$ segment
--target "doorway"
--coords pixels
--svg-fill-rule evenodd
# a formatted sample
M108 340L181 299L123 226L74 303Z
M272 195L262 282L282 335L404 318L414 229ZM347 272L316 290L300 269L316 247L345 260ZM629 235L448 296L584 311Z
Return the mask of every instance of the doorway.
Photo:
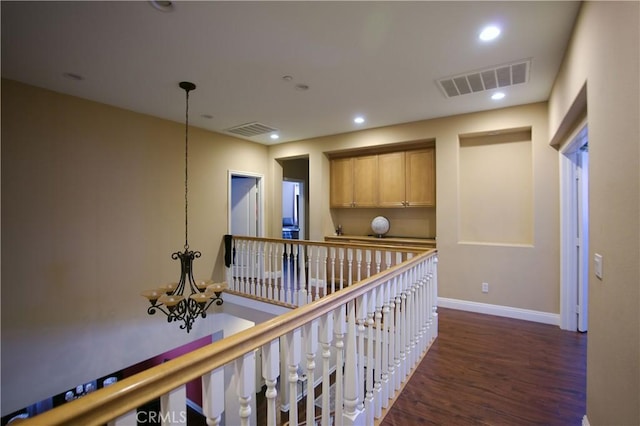
M305 235L304 193L304 181L295 179L285 178L282 183L282 239L299 239Z
M263 209L264 211L262 192L263 194L263 176L246 172L228 171L228 176L229 188L228 192L229 196L228 229L228 233L233 235L250 236L256 237L263 236Z
M588 166L589 162L588 139L588 128L586 122L581 124L568 140L570 140L560 152L561 174L561 294L561 328L574 331L586 332L588 328L588 293L589 271L589 202L588 195L589 179Z

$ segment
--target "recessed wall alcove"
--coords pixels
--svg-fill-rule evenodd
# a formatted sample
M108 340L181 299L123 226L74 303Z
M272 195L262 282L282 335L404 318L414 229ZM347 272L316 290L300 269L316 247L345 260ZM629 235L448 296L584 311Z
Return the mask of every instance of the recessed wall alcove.
M502 130L459 136L459 242L466 243L505 245L533 245L533 166L531 128Z

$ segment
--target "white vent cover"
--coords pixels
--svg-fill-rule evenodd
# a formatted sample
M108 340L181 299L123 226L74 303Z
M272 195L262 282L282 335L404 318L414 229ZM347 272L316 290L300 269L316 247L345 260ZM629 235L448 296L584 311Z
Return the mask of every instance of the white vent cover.
M253 122L235 126L225 130L227 132L247 137L251 137L263 134L277 131L277 129L271 127L257 122Z
M525 83L529 81L530 60L529 59L503 65L459 75L443 78L437 81L439 87L440 87L447 98L490 90Z

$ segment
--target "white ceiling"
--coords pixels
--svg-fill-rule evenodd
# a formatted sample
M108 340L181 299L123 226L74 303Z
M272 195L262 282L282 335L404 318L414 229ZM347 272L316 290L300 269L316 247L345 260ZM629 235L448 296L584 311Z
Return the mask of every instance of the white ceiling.
M279 143L394 124L547 100L569 39L580 3L556 1L524 2L402 2L398 1L378 2L173 2L173 12L161 12L146 1L1 2L2 77L174 121L184 122L184 93L177 83L187 79L198 86L190 95L190 124L217 132L245 123L258 122L280 130ZM479 92L447 99L436 83L438 79L530 58L529 82L504 89L506 97L498 102L490 100L490 92ZM479 42L478 34L483 26L492 23L502 26L502 35L492 43ZM267 134L245 139L272 145ZM368 120L362 125L353 124L353 118L360 113ZM80 82L64 76L66 72L84 77ZM297 89L296 85L309 85L307 91Z

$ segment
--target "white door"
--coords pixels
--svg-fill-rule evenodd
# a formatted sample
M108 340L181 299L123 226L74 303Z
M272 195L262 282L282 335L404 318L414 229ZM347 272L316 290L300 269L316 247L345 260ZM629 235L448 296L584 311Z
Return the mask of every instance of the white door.
M585 123L570 137L569 141L561 151L560 159L561 167L561 269L561 312L560 325L562 329L577 331L587 331L588 304L589 260L588 170L588 130Z
M259 197L259 178L251 176L231 175L230 208L230 232L232 235L249 236L259 236L260 229L259 220L259 210L260 206Z
M588 300L589 255L589 249L588 226L589 221L588 202L588 145L585 143L576 154L576 163L577 168L576 173L577 215L578 259L578 276L577 283L578 291L577 295L578 315L578 330L586 333L588 326L587 314Z

